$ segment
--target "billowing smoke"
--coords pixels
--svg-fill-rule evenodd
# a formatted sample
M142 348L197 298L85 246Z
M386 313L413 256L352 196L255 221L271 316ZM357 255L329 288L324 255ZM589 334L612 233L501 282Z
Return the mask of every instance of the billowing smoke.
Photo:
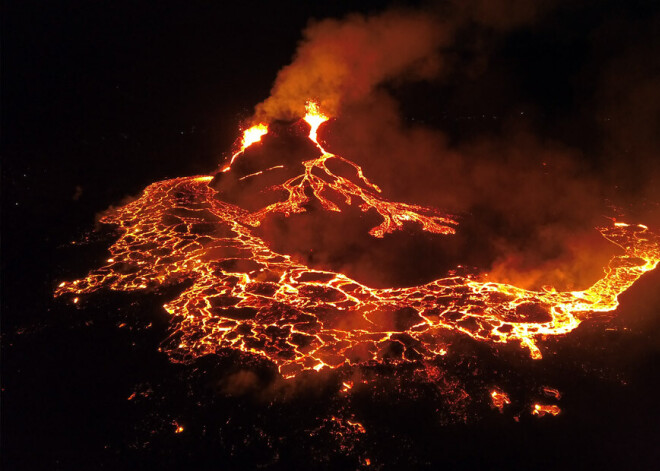
M347 108L342 117L329 125L326 134L331 147L340 154L356 159L392 199L443 208L461 217L460 231L435 252L424 246L419 248L423 253L408 253L400 265L391 265L396 273L407 273L401 268L414 261L412 270L423 270L425 256L435 256L435 265L441 266L440 260L450 258L452 262L488 268L494 279L528 287L539 287L544 284L571 289L587 286L600 277L604 265L611 254L610 247L592 227L607 223L602 184L581 162L581 152L534 133L525 126L512 125L502 136L479 136L454 144L445 133L423 126L409 125L402 120L396 102L385 96L374 96L371 101Z
M604 262L616 248L601 240L592 227L607 222L603 216L615 216L605 202L625 204L642 196L658 196L654 178L660 174L655 161L660 149L658 128L660 101L656 62L651 45L658 29L656 17L637 22L635 35L628 35L633 20L624 18L614 9L601 16L589 16L589 2L577 9L562 1L531 2L512 0L488 1L450 1L418 11L396 9L370 16L357 15L314 22L307 27L292 63L280 70L269 98L256 107L255 121L286 120L303 116L306 99L316 100L324 111L337 119L321 127L320 136L330 150L358 163L389 199L436 206L461 215L463 232L449 242L430 241L424 236L405 241L396 235L377 242L354 234L361 226L348 227L339 220L329 224L317 221L328 217L320 213L267 222L262 229L276 248L297 254L306 263L347 273L373 285L410 284L429 279L457 262L487 269L499 281L509 281L529 288L548 283L567 289L584 288L601 276ZM524 55L506 48L524 47L524 37L533 31L571 47L578 42L583 50L573 64L555 64L566 69L567 82L544 84L541 92L532 85L518 86L524 68L534 68L531 78L542 83L544 71L552 72L554 59L531 55L518 71L501 60ZM419 108L436 117L432 126L412 120L407 101L412 83L430 83L412 91ZM442 120L442 109L430 110L423 105L424 93L447 93L442 100L430 96L435 103L443 103L452 115ZM567 18L582 14L588 19L566 28ZM545 112L554 97L564 101L549 115ZM479 115L460 116L463 102L469 114L478 109Z

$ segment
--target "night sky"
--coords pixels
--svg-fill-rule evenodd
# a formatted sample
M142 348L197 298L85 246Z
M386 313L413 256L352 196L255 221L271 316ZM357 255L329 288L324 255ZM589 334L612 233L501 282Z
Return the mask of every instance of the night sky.
M649 469L657 466L660 416L655 385L660 381L660 277L654 272L624 295L630 304L621 308L617 333L583 331L556 346L568 363L550 359L543 372L563 386L562 416L517 422L497 414L469 418L468 424L426 424L425 415L433 406L388 397L378 404L357 404L373 421L386 406L399 410L377 433L349 450L326 447L321 436L309 438L303 416L331 394L322 386L274 408L250 396L228 396L219 385L236 358L203 359L195 365L173 365L157 350L168 325L160 307L171 293L106 294L78 309L51 296L60 280L81 277L106 255L108 233L93 231L98 213L138 193L155 180L214 172L228 156L239 134L239 125L251 117L255 106L268 97L278 71L290 62L309 19L342 18L350 13L375 14L394 5L389 1L239 2L4 1L2 33L2 469L235 469L304 469L357 469L369 455L374 469ZM549 1L524 20L509 23L506 9L521 10L532 1L473 1L450 44L443 47L445 71L430 81L389 81L380 85L397 104L402 123L421 123L444 134L447 148L467 152L473 142L512 142L509 136L529 135L544 145L550 142L575 161L576 182L585 175L611 200L644 202L644 213L658 226L660 126L660 7L656 1ZM441 18L454 2L397 2ZM179 416L190 417L191 433L173 437L162 427ZM151 387L158 397L137 407L125 400L132 391ZM261 435L256 430L277 422L282 426ZM213 428L226 427L231 419L233 431L218 435ZM426 193L409 193L424 200L434 187L428 183ZM470 212L483 207L475 200ZM409 190L392 183L405 196Z

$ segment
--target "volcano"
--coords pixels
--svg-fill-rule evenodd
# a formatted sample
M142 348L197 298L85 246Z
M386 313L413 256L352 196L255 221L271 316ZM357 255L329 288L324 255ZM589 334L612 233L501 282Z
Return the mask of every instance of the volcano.
M619 221L598 229L603 236L622 250L611 259L602 278L583 291L528 290L507 284L486 281L476 275L451 272L446 276L415 286L377 288L361 282L338 270L313 268L303 257L277 250L283 243L271 229L293 221L285 234L305 226L295 218L311 215L314 221L336 213L340 216L313 228L321 232L335 226L365 228L367 236L377 241L409 228L441 238L455 234L458 221L436 209L384 199L380 188L366 177L358 164L326 151L318 141L318 127L328 119L312 103L301 122L274 125L272 135L262 123L245 131L241 149L232 156L231 162L215 175L179 178L151 184L133 203L107 212L101 222L116 225L120 235L105 266L95 270L84 279L61 283L55 294L79 297L105 287L115 290L134 291L187 282L189 287L163 308L172 316L172 336L163 344L173 360L183 361L229 348L263 357L275 364L283 376L290 377L304 371L383 361L405 362L433 358L448 352L447 331L456 332L490 344L517 342L535 359L543 356L538 340L550 335L565 335L594 314L615 311L619 295L645 273L655 268L660 260L660 238L643 225L632 225ZM348 239L347 247L359 241Z
M304 120L291 122L273 122L259 141L244 149L228 171L219 171L209 185L217 191L216 198L236 205L253 213L248 223L255 227L255 233L277 252L289 254L297 261L316 269L343 273L369 286L384 287L413 285L433 280L457 265L476 264L458 257L457 245L466 246L464 233L457 234L457 219L432 208L387 201L379 187L365 176L360 166L345 158L328 152L318 143L317 130Z

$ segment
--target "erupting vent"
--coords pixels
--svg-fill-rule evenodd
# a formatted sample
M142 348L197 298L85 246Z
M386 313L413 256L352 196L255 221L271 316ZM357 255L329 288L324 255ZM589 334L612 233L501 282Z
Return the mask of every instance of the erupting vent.
M286 378L303 370L331 368L389 358L400 361L428 358L446 354L449 347L443 334L449 329L488 343L518 342L535 358L542 358L538 342L543 336L568 334L591 315L617 309L617 297L646 272L655 268L660 260L660 238L643 226L615 222L597 230L625 253L612 257L602 279L583 291L559 292L552 289L533 291L506 284L486 282L472 276L448 276L423 285L401 288L373 289L340 273L313 269L284 254L274 252L254 231L269 215L302 213L313 196L327 211L342 211L330 195L340 195L347 205L354 201L363 212L375 210L383 221L369 232L378 239L411 223L432 234L454 234L457 222L435 209L386 200L357 164L326 151L317 140L317 129L327 119L312 102L304 119L311 127L308 138L318 147L319 157L303 162L304 172L278 186L288 198L252 212L218 199L216 190L209 186L212 176L178 178L151 184L138 199L123 207L109 210L100 221L118 226L120 237L109 250L112 254L106 265L91 272L85 279L60 283L55 296L69 294L76 299L104 287L129 292L190 281L190 286L164 308L173 318L173 334L163 345L174 360L184 360L230 348L262 356L275 363ZM244 151L268 132L268 126L260 124L245 131L241 148L222 171L227 172ZM354 170L354 180L333 173L327 165L331 161L342 162ZM493 392L493 400L500 410L509 400L504 393ZM534 412L540 414L558 412L539 405Z

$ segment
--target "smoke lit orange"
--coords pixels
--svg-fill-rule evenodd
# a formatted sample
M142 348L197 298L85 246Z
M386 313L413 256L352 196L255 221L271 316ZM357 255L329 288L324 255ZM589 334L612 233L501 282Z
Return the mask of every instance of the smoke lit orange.
M249 128L244 131L241 140L241 144L240 148L232 157L229 164L223 168L223 172L229 171L231 166L234 162L236 158L240 155L249 147L257 142L259 142L263 136L267 134L268 130L268 126L266 124L260 123Z
M383 221L369 232L378 239L403 228L404 224L414 224L421 230L444 235L454 234L456 221L436 209L386 200L357 164L326 151L318 142L317 130L327 119L312 102L304 119L311 127L309 138L317 145L320 155L303 163L305 172L278 185L287 198L253 212L219 200L209 184L213 176L186 177L153 183L136 200L120 208L108 210L101 222L116 225L119 233L107 263L84 278L59 284L55 296L69 294L75 299L103 288L125 291L143 290L190 281L190 285L177 297L163 306L172 317L172 335L162 346L174 360L186 360L231 347L271 360L285 377L302 371L379 361L397 351L399 361L433 358L448 351L446 331L454 331L491 344L516 342L526 348L534 359L542 356L539 340L546 336L567 334L595 313L612 312L618 307L618 296L646 272L654 269L660 260L660 238L643 226L617 222L597 230L624 252L611 258L602 278L584 291L527 290L508 284L488 282L477 277L453 275L414 287L374 289L337 272L316 270L270 248L254 231L269 215L303 213L311 197L317 199L326 211L341 211L341 207L327 196L338 193L347 204L356 203L362 211L375 210ZM232 160L267 133L267 125L259 125L244 132L242 149L232 156ZM326 164L335 159L354 169L355 179L335 175ZM493 404L500 409L509 402L505 394L494 390ZM529 315L531 311L543 313L541 321ZM539 405L538 413L556 413Z

